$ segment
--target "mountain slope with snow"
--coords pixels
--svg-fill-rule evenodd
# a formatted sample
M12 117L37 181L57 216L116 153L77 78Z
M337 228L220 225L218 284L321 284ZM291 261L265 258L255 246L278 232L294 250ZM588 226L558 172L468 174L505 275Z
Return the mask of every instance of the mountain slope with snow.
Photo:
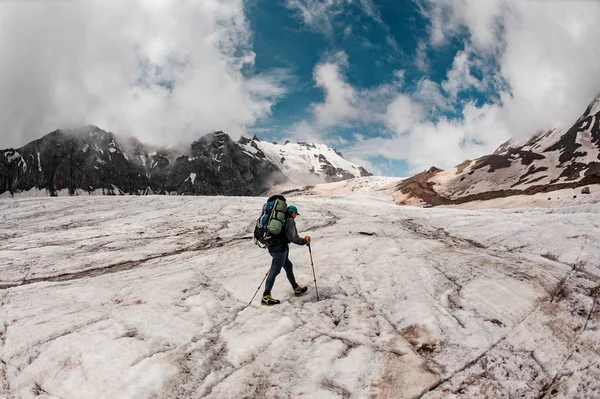
M292 143L288 141L283 145L261 141L255 138L251 139L242 138L239 142L247 152L259 158L266 158L280 169L291 182L316 182L320 183L340 181L357 177L372 176L365 169L344 159L342 154L324 144L300 143Z
M271 308L260 307L258 296L248 305L270 265L270 255L252 243L252 227L265 197L82 197L0 200L0 306L0 396L10 398L58 397L65 398L298 398L439 398L524 397L591 398L600 396L600 216L599 197L593 194L579 202L549 209L468 211L438 208L397 207L385 191L360 190L344 195L311 195L289 198L302 214L296 219L300 234L313 236L312 253L320 301L317 297L307 247L292 246L290 255L298 281L310 287L306 296L295 298L283 272L277 278L273 293L283 304Z
M262 142L256 138L234 141L224 132L214 132L201 137L186 148L157 149L143 144L134 138L120 138L95 126L89 126L78 129L55 131L18 149L0 150L0 195L27 192L27 195L58 195L62 193L71 195L90 194L146 194L159 193L203 195L262 195L275 183L330 182L371 174L361 167L344 160L340 153L322 144L298 143L287 143L283 145Z
M431 205L440 205L490 199L522 194L533 194L600 183L600 96L591 102L581 117L567 130L554 129L534 137L525 143L518 145L510 141L501 145L493 154L484 156L475 160L468 160L453 168L443 171L425 172L406 180L398 185L397 202L402 203L415 203L415 199Z

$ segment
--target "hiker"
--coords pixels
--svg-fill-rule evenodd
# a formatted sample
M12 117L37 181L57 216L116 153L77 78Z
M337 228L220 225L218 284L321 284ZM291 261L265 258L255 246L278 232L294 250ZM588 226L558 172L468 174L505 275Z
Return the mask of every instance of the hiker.
M271 267L266 281L265 290L262 297L261 305L271 305L280 304L279 300L272 298L271 293L275 280L283 267L286 273L287 278L292 286L295 296L300 296L307 291L307 287L298 285L295 279L293 271L293 266L289 258L289 243L292 242L298 245L305 245L310 244L311 240L310 235L303 238L299 237L297 232L295 218L299 215L297 207L292 205L287 207L285 221L285 225L283 231L272 239L267 249L272 257Z

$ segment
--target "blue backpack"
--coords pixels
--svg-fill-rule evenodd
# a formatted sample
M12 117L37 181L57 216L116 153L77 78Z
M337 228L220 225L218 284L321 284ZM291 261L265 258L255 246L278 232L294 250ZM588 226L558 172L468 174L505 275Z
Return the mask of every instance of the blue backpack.
M287 205L285 197L282 195L272 195L263 206L262 212L255 225L254 232L255 243L260 247L269 246L273 238L282 232L285 224Z

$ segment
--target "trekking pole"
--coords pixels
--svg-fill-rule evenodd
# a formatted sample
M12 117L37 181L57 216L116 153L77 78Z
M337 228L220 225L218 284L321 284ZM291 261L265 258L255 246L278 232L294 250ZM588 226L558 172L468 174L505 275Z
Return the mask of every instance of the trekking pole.
M248 305L252 304L251 303L254 299L256 295L260 289L263 283L267 277L269 273L270 269L269 270L265 275L265 276L258 287L257 290L253 296L251 300Z
M318 302L319 300L319 298L317 285L315 272L313 262L312 253L310 243L308 243L309 254L310 254L311 265L313 273L314 280L316 292Z

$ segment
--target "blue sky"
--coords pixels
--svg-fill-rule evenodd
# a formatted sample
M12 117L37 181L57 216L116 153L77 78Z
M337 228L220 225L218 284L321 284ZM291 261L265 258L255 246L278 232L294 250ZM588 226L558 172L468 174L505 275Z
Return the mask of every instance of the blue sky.
M419 122L436 124L441 121L459 126L465 122L464 107L480 109L504 104L501 98L514 96L511 85L502 73L503 51L507 44L505 16L499 10L490 23L490 39L487 47L477 48L471 26L456 15L444 16L458 11L440 1L437 6L427 1L401 0L309 1L298 0L280 1L255 0L247 3L247 15L253 34L253 46L256 56L253 73L262 73L274 68L285 70L291 75L286 84L287 92L271 109L271 116L255 124L248 130L268 140L279 140L290 137L309 140L317 138L339 148L380 174L391 175L407 175L427 166L426 156L416 162L401 154L395 156L388 151L360 151L358 137L366 141L382 139L393 140L395 136L409 134L386 124L385 109L397 94L406 95L422 108ZM328 86L316 82L315 75L319 67L328 63L336 64L342 81L354 89L358 96L377 97L367 107L380 107L381 118L332 118L332 123L320 123L315 115L315 107L326 102ZM533 130L526 130L528 126L512 132L508 128L485 135L464 135L454 146L462 147L466 156L484 155L509 138L529 136L546 127L541 123ZM436 40L432 31L445 23L450 25L442 38ZM379 97L374 91L391 85L399 88ZM450 161L442 158L440 167L448 167L461 159L454 157ZM548 127L561 121L547 119ZM565 112L564 121L572 116ZM379 145L386 146L385 140Z
M384 85L397 80L399 70L403 73L403 85L407 91L417 91L418 83L425 78L441 84L452 65L455 53L463 48L461 40L454 40L437 49L427 51L422 55L429 63L426 71L418 65L419 44L428 34L429 20L424 16L415 2L410 0L367 2L372 8L371 13L358 1L327 9L327 18L315 21L313 26L303 19L301 9L292 2L257 0L248 3L247 15L253 32L253 48L256 53L256 62L253 73L267 71L273 68L288 69L292 76L288 83L289 92L273 106L271 117L256 124L250 131L267 140L281 140L292 132L295 125L304 121L313 121L310 105L324 101L325 91L314 83L313 74L315 67L333 54L342 52L347 56L348 62L344 74L348 82L358 89L366 89ZM342 149L352 142L355 134L371 137L390 135L384 124L378 123L356 123L334 125L328 128L325 137L340 137L349 143L332 143ZM379 169L390 175L407 174L409 168L405 161L376 156L370 159ZM475 91L468 95L478 101L486 101L487 94ZM455 111L448 109L441 113L450 117L454 115ZM438 114L433 112L431 117L435 118ZM460 100L465 101L467 97L461 96Z
M380 175L406 176L435 165L444 169L489 153L510 138L520 141L553 127L568 128L600 91L600 65L590 43L600 43L600 1L488 0L188 0L127 0L111 2L100 0L11 1L0 1L0 122L0 148L19 147L55 129L92 124L121 135L132 135L147 143L161 145L190 142L211 131L222 130L234 137L258 135L261 139L282 142L287 139L325 143L342 151L345 157Z

